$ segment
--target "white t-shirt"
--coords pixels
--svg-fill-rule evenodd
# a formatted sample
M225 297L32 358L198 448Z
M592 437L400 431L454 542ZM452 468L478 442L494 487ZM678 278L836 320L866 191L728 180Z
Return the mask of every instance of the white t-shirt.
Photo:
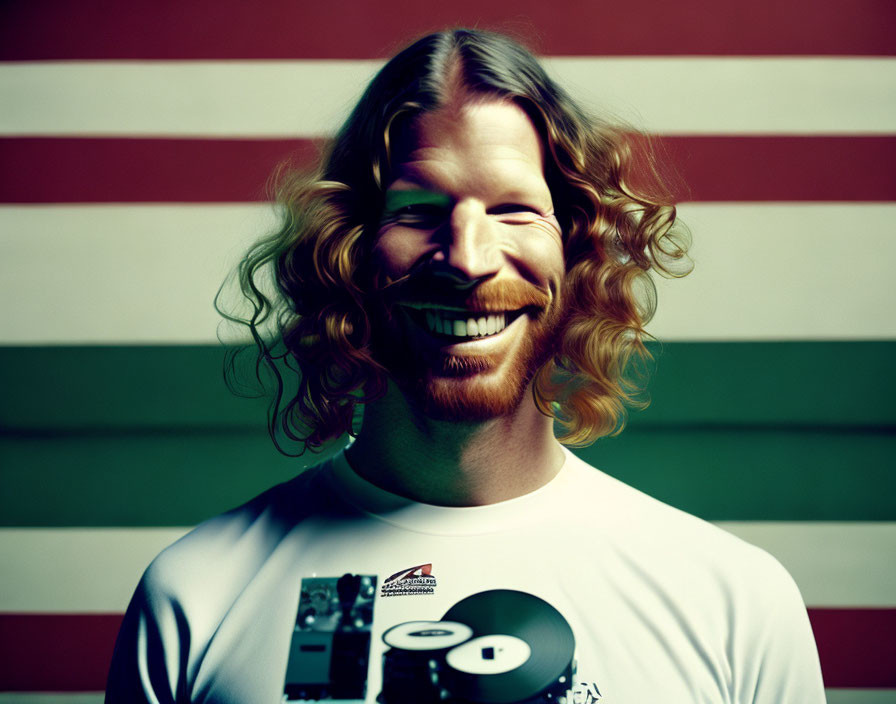
M817 704L825 701L817 653L803 601L792 579L773 557L712 525L662 503L593 468L565 450L565 465L549 484L525 496L487 506L457 508L421 504L388 493L356 475L342 453L236 509L208 521L162 552L147 569L128 609L115 650L106 702L205 702L250 704L280 701L303 577L338 577L347 573L377 576L379 585L393 573L428 564L436 583L431 592L402 594L374 599L366 703L375 702L381 688L385 630L407 621L438 621L455 603L482 590L505 589L527 592L553 605L571 626L576 646L577 684L571 701L609 704L688 703Z

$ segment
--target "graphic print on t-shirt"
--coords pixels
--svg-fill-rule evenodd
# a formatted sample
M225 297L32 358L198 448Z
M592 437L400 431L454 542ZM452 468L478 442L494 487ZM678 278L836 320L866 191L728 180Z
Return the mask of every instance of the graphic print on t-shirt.
M373 609L377 580L376 576L347 574L337 578L302 578L298 611L291 641L284 687L287 700L363 699L366 693Z
M381 596L385 597L417 595L430 595L434 593L437 582L432 572L432 562L403 569L396 572L384 580L381 589Z
M439 620L406 622L393 625L383 633L382 688L375 700L381 704L419 704L513 702L532 704L562 703L577 700L593 704L601 699L596 685L575 686L575 640L570 626L559 611L542 599L522 591L495 589L476 593L457 602ZM366 619L370 590L376 578L348 575L339 578L302 580L302 593L296 630L293 635L285 689L287 701L348 698L348 690L356 700L365 698L367 682L357 680L362 661L366 669L369 658L371 619ZM402 570L389 577L384 584L432 577L432 564ZM355 678L349 684L341 679L349 674ZM323 626L323 632L314 629L315 624Z

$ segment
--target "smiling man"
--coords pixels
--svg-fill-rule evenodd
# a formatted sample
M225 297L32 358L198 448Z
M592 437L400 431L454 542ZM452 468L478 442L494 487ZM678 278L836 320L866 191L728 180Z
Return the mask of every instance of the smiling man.
M389 306L399 312L398 321L387 315L381 328L389 334L375 346L378 358L388 360L390 373L429 415L451 420L481 420L508 415L519 407L533 370L550 358L561 307L559 298L564 271L562 235L544 175L543 147L530 119L517 104L469 93L456 77L458 84L449 90L450 102L417 120L404 136L409 144L397 145L395 179L386 191L383 217L373 248L376 287L380 289L407 276L410 284L391 292Z
M357 470L380 486L429 503L448 505L488 504L530 492L550 481L564 460L559 444L553 439L552 418L539 411L528 392L535 373L555 354L562 309L562 287L565 271L562 234L545 177L543 146L532 121L516 102L470 92L457 74L449 79L446 104L417 118L403 130L394 151L395 178L385 191L383 213L371 250L373 289L385 293L375 304L372 355L385 366L398 391L365 407L365 429L347 453ZM444 435L439 444L449 452L424 473L408 444L431 456L433 433Z
M501 35L457 29L430 35L398 54L378 73L313 175L288 178L281 193L287 211L282 229L254 247L240 267L240 282L254 312L243 320L255 333L261 361L275 373L281 404L270 422L276 442L286 435L314 449L349 432L355 440L328 460L200 527L162 553L146 571L124 619L110 674L107 701L224 703L337 700L389 704L444 702L799 702L824 702L818 660L804 606L792 579L772 557L704 522L664 505L582 462L560 443L587 443L618 429L635 390L626 376L631 361L646 355L641 339L656 302L650 272L675 275L686 271L685 243L671 202L631 186L631 158L624 133L587 117L523 48ZM296 392L289 394L284 376L295 373ZM261 293L270 274L276 290Z

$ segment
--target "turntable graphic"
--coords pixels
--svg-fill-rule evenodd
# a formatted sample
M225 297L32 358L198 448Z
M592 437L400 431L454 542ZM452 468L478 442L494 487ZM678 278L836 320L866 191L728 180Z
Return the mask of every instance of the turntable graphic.
M544 600L522 591L500 589L480 592L459 601L437 621L409 621L392 626L383 635L382 688L375 700L380 704L565 704L575 681L575 640L570 626L560 612ZM330 599L328 609L342 611L328 620L335 628L334 637L325 641L333 647L324 649L315 645L315 668L301 666L302 646L310 637L298 625L294 635L285 687L285 701L362 700L368 692L358 675L368 669L371 616L368 590L362 589L355 603L349 599L343 581L341 599ZM349 692L340 680L348 671L356 674ZM361 585L375 584L375 577L360 577ZM322 641L318 632L316 645Z
M385 633L383 639L390 649L384 655L383 688L378 700L383 704L427 704L438 702L469 702L479 704L532 704L563 701L573 682L575 641L570 626L558 611L542 599L521 591L491 590L472 595L452 606L440 621L401 623Z

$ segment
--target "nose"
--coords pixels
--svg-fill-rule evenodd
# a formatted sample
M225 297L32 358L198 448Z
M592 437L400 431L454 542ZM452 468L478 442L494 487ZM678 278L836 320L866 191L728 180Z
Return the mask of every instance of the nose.
M482 203L471 199L457 201L444 228L442 247L434 254L432 259L434 272L452 279L457 285L472 284L497 274L502 262L499 234L495 225L490 220Z

